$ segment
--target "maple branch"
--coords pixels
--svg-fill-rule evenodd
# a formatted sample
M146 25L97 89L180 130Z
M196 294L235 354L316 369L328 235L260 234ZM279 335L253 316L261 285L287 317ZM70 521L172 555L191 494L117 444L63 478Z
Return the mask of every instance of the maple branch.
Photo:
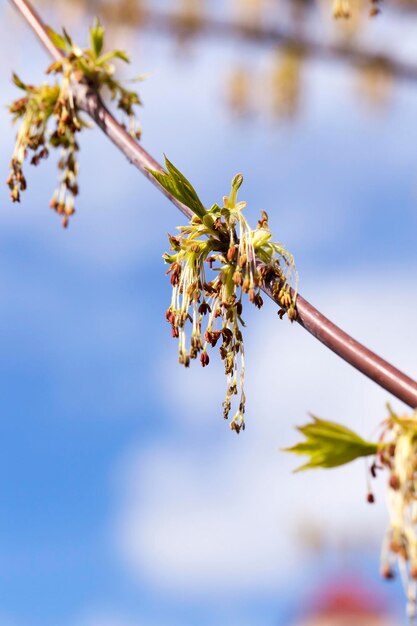
M351 337L324 316L299 294L297 300L298 323L327 347L362 373L412 408L417 408L417 382L406 375ZM108 137L137 169L141 171L189 220L193 215L190 209L177 200L160 185L148 170L164 171L161 165L136 142L116 120L103 103L98 93L92 91L86 86L80 85L76 90L75 96L80 109L87 112ZM28 0L10 0L16 7L52 57L56 60L62 59L62 53L52 43L45 25ZM264 285L263 291L280 306L278 299L273 296L272 289L274 280Z

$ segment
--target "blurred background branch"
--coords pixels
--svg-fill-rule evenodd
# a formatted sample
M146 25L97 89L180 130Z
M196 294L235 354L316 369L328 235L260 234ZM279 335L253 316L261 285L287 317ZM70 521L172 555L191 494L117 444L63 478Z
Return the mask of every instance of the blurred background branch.
M269 67L256 67L241 58L230 68L224 84L225 100L234 117L263 113L265 107L270 118L281 121L294 118L301 108L306 64L323 61L352 68L356 72L358 92L372 107L382 107L388 103L393 81L412 83L417 77L417 66L413 61L396 54L388 54L380 39L371 45L363 36L376 20L369 18L369 0L349 0L351 15L349 19L332 20L331 15L331 1L298 0L294 2L266 0L234 0L225 4L225 10L216 12L216 5L203 0L178 0L168 5L169 9L162 9L160 3L143 0L123 0L116 2L109 0L76 0L70 3L64 0L55 7L65 24L69 25L82 14L99 15L112 25L113 34L118 29L123 30L123 38L130 38L134 32L154 33L171 39L180 51L189 53L194 41L212 41L224 46L243 44L271 56ZM400 1L384 7L384 18L397 19L404 8ZM412 10L412 3L408 3L407 9Z
M210 37L224 42L236 39L240 39L257 45L282 47L293 51L301 56L345 62L362 69L371 68L382 70L397 79L412 81L417 80L417 65L404 62L383 52L374 52L351 42L324 42L310 37L295 26L283 27L276 25L271 27L251 21L224 19L219 19L202 11L162 11L144 6L136 2L118 3L96 0L92 3L96 12L113 23L125 24L155 31L159 34L165 34L183 38ZM123 4L127 5L123 11Z

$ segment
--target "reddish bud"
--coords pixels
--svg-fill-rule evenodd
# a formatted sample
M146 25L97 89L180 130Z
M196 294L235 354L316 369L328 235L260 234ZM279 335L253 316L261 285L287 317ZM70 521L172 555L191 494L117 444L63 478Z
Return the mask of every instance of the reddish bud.
M199 307L198 311L201 315L205 315L207 312L211 312L211 308L208 304L207 302L202 302L200 306Z
M229 248L227 254L227 260L230 262L232 262L235 258L237 254L237 247L235 246L233 246Z
M400 486L400 480L398 476L394 474L391 474L389 481L389 486L394 490L399 490Z
M200 359L202 367L204 367L208 365L209 363L209 357L206 351L203 351L200 356Z

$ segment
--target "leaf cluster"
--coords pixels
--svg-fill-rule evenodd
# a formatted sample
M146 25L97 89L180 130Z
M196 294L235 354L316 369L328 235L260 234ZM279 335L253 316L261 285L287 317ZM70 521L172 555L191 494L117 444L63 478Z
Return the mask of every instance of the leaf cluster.
M49 35L56 47L64 52L65 56L62 60L53 62L48 68L47 73L61 73L81 82L86 82L93 90L107 89L111 99L117 102L117 106L133 121L134 107L141 105L141 101L136 91L128 89L115 77L115 65L111 62L117 59L130 64L130 57L123 50L115 50L103 53L105 30L100 21L96 18L89 32L89 48L82 49L74 42L64 28L62 35L48 27ZM141 132L137 126L132 134L139 139ZM142 80L144 76L140 76L132 81ZM129 130L133 130L132 124Z
M206 214L206 210L195 189L185 176L171 163L165 155L166 171L162 173L154 170L149 170L150 172L163 188L175 198L191 210L196 215L202 220Z
M312 422L296 428L305 436L306 440L283 450L299 455L306 455L310 457L309 461L294 471L296 472L314 468L331 468L346 464L360 457L364 457L377 454L379 448L378 444L366 441L350 429L342 425L314 417Z

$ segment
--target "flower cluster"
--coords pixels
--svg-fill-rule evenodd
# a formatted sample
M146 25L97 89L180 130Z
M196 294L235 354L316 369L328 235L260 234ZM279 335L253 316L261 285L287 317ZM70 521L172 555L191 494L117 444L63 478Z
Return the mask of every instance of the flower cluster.
M14 116L14 121L21 119L21 123L17 134L16 144L11 161L11 170L7 183L10 189L12 202L20 202L20 192L26 190L26 181L23 171L23 162L27 156L28 150L32 151L31 164L38 165L40 161L48 156L50 147L61 148L61 156L58 166L62 173L59 186L52 199L50 204L62 217L63 225L67 226L69 217L74 213L74 199L78 192L77 178L78 168L76 156L78 145L74 135L81 130L82 123L69 95L69 91L65 91L57 85L44 84L40 86L25 85L15 74L13 78L16 85L25 92L25 96L17 100L10 106L10 110ZM48 135L48 123L51 117L55 118L55 129Z
M199 357L203 368L209 364L208 346L214 347L219 343L220 356L224 363L227 388L223 408L224 419L228 419L236 396L236 409L230 423L231 429L238 433L245 428L245 402L244 379L245 370L242 314L244 295L259 309L263 304L260 288L263 282L275 278L275 289L282 305L280 316L286 313L291 321L296 319L295 294L289 287L296 274L293 258L284 247L272 241L272 235L268 226L268 215L263 212L256 228L252 231L243 214L246 203L237 201L238 191L243 181L242 175L238 174L233 178L230 195L223 198L222 206L215 204L206 212L188 181L167 161L168 172L164 175L153 174L172 192L174 180L180 175L198 200L197 211L194 200L194 215L188 224L179 228L179 235L169 237L171 252L164 254L164 261L170 265L168 272L172 287L171 303L166 313L166 319L170 323L173 337L179 340L179 362L188 368L192 359ZM188 321L190 325L190 338L187 342L187 325Z
M58 186L49 205L62 217L62 224L66 228L70 216L75 212L74 201L78 193L77 177L78 173L77 153L79 149L75 135L88 125L81 119L74 95L74 85L83 84L99 93L105 87L113 100L117 100L117 105L128 118L129 130L135 138L140 138L140 130L134 118L134 106L141 104L138 95L133 91L127 90L114 77L115 68L111 61L116 58L129 61L124 52L117 50L102 55L104 40L104 29L97 19L90 29L90 48L80 49L72 40L66 31L61 35L49 29L49 34L55 45L65 53L61 60L56 61L49 66L46 73L60 75L60 80L53 85L46 83L36 86L23 83L17 75L13 75L14 84L24 92L23 96L13 102L9 108L15 122L20 121L15 147L11 161L11 170L7 182L13 202L20 202L20 193L26 189L26 181L23 171L23 163L29 151L33 152L30 163L35 165L48 156L50 148L56 148L62 150L58 165L61 174Z
M396 415L390 408L389 418L384 422L381 438L381 447L375 463L371 467L371 471L374 475L379 468L385 468L389 471L388 488L388 505L390 517L390 524L383 545L381 557L381 574L388 579L393 578L396 560L402 578L407 597L409 618L414 622L417 618L417 411L412 417Z
M366 441L344 426L316 418L310 423L297 429L305 436L305 440L285 450L293 453L310 456L310 460L298 470L313 468L330 468L345 464L359 457L374 457L370 467L370 475L375 478L378 472L384 469L388 472L387 494L390 523L383 541L381 556L381 575L388 580L394 578L397 562L406 593L408 615L412 624L417 623L417 411L411 416L396 415L388 405L389 417L382 423L380 439L375 443ZM369 503L374 503L374 496L369 486L367 497Z

